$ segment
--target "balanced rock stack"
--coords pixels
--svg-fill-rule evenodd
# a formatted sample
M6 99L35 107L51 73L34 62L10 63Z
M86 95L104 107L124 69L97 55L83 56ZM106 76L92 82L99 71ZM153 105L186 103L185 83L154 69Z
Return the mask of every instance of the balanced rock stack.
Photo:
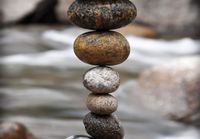
M117 32L108 30L120 28L132 22L135 18L137 14L137 10L133 3L128 0L75 0L69 8L68 13L68 17L71 22L83 28L95 30L97 31L88 32L81 35L75 40L74 47L74 51L77 57L82 61L89 64L98 66L91 69L85 73L83 83L86 88L92 92L87 99L87 107L91 112L85 116L84 120L83 120L87 133L96 139L121 139L124 137L124 133L123 128L120 123L117 117L112 113L116 111L118 106L118 102L116 98L109 94L116 91L120 84L119 74L111 68L106 66L116 65L125 61L128 57L130 53L130 47L128 42L124 36Z

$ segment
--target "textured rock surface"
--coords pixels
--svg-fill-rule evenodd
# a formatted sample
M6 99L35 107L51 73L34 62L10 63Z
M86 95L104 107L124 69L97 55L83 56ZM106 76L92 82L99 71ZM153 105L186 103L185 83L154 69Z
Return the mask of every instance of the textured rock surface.
M17 123L11 123L5 122L7 123L0 123L0 139L35 139L29 132L26 128L26 127L21 124Z
M118 106L118 102L116 98L111 95L107 94L100 95L94 94L90 94L87 99L87 106L90 111L96 114L101 115L107 115L111 114L116 111Z
M76 40L74 44L74 51L77 57L82 61L89 64L96 65L116 65L121 63L125 61L128 57L130 53L130 47L128 42L124 36L119 33L111 31L105 32L94 32L96 31L92 32L85 33L79 36Z
M93 1L89 0L79 1L81 0L77 0L69 7L68 14L68 18L75 24L81 27L89 29L101 30L110 29L114 29L119 28L128 24L135 18L137 13L136 11L136 7L128 0L97 0Z
M153 111L158 112L162 115L168 118L177 120L191 124L200 126L200 118L200 69L199 71L200 63L200 58L196 57L191 58L185 58L163 65L155 67L142 73L139 80L140 90L137 90L137 92L142 92L144 93L139 93L139 97L143 103L143 105Z
M116 116L110 115L112 116L98 116L94 114L90 113L86 115L83 121L84 121L84 123L86 130L88 133L89 134L96 139L122 139L124 135L124 131L123 128L119 122L119 121Z
M99 93L103 94L107 93L111 93L115 91L116 91L120 84L120 78L118 73L111 68L107 67L95 67L86 72L83 78L84 78L83 81L84 79L83 83L85 87L94 93Z

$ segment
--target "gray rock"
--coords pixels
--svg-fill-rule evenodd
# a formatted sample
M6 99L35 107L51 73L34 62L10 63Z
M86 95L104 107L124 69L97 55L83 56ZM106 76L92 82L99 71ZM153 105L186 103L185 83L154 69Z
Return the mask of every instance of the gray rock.
M1 18L0 23L6 23L15 22L19 20L29 13L35 9L37 5L41 0L14 0L16 1L10 0L0 0L1 7L0 10L1 15L2 19Z
M14 2L10 0L1 0L0 3L2 6L0 9L0 23L6 25L11 23L15 23L30 24L41 23L45 24L46 23L51 24L59 23L63 20L60 20L59 16L56 9L57 9L59 0L28 0L30 1L22 0L18 0Z
M138 95L141 103L147 108L161 114L166 117L171 119L176 120L190 124L197 125L199 126L200 120L200 69L199 71L200 63L200 57L192 57L188 58L183 58L179 60L174 61L170 63L155 67L142 73L139 79L139 88L136 92L140 92Z
M111 95L107 94L100 95L94 94L90 94L87 99L87 106L89 110L96 114L103 115L108 115L116 111L118 106L118 102L116 98Z
M86 72L84 76L84 79L83 83L85 87L94 93L99 93L103 94L107 93L111 93L115 91L116 91L120 84L120 81L119 74L111 68L107 67L95 67Z
M120 123L118 119L115 115L107 116L98 116L94 114L90 113L86 115L83 121L87 132L89 134L96 139L123 139L124 134L124 130Z
M147 24L157 29L157 31L163 34L170 36L194 36L199 37L200 35L200 19L199 21L200 15L200 4L199 0L175 0L177 1L171 0L133 0L138 10L138 12L137 21L141 23Z

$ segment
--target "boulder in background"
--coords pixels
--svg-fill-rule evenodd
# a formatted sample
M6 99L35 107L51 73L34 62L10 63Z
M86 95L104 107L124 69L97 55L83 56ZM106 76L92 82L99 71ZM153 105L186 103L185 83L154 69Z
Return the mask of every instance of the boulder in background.
M36 139L28 130L25 126L19 123L7 122L2 122L4 123L0 123L0 139Z
M157 66L142 73L139 79L139 91L137 90L139 98L142 105L148 109L158 113L165 117L175 120L194 125L200 126L200 69L199 71L200 63L200 57L192 57L188 58L184 58L159 66Z
M4 24L8 23L15 22L22 18L35 9L37 5L41 0L13 0L15 1L11 0L0 0L1 10L0 8L1 18L0 22Z
M189 36L196 37L200 38L200 1L198 0L147 0L132 0L135 4L138 10L137 22L149 25L154 28L159 32L164 35L170 37L179 37L185 36L183 37Z

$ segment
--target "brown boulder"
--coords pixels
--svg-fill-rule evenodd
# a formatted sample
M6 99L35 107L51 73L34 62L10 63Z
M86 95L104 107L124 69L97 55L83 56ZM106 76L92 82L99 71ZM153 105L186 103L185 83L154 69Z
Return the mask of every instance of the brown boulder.
M36 139L33 136L27 129L24 125L17 123L11 123L7 122L5 123L0 123L0 139Z

